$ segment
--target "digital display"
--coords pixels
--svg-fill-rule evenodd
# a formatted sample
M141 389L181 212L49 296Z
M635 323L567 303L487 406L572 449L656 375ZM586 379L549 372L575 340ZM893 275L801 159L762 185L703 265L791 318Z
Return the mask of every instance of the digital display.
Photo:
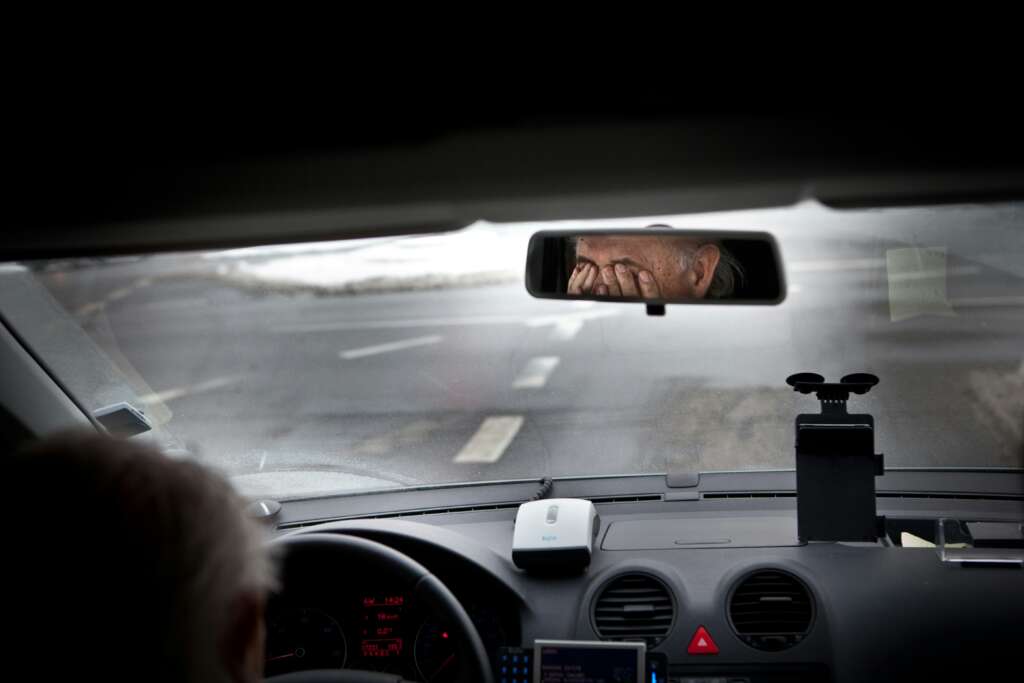
M361 600L360 651L363 658L383 658L403 656L405 640L403 636L403 612L405 605L405 596L400 594L387 594L383 595L364 595Z
M404 605L405 599L403 595L386 595L384 596L363 596L362 603L364 608L375 607L400 607Z
M398 656L402 654L404 643L403 638L394 638L390 639L365 639L361 641L361 653L363 657L385 657Z
M534 679L535 683L643 683L645 647L643 643L620 643L557 641L536 641L535 646L536 673Z

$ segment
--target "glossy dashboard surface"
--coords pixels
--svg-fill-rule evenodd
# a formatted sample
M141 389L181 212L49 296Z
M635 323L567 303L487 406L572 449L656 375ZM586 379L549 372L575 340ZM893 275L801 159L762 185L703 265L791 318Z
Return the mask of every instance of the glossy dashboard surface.
M671 625L652 650L667 655L672 678L734 676L752 680L915 680L953 673L977 675L1015 662L1024 618L1024 572L1015 567L953 565L941 562L933 549L902 548L885 541L876 544L798 543L785 537L795 518L795 500L783 491L768 496L765 490L725 495L706 481L693 497L655 486L652 477L602 483L622 494L614 503L590 490L603 521L590 569L578 576L555 578L531 576L517 569L510 560L515 505L492 504L490 509L454 509L438 513L370 519L350 519L310 526L291 524L290 534L326 529L364 536L385 543L421 562L444 580L469 610L490 649L497 644L530 646L535 639L599 640L594 617L594 603L615 578L636 573L656 578L669 590L672 606ZM809 591L814 617L806 636L780 652L753 648L735 631L729 615L729 598L743 579L760 570L779 570L798 579ZM892 520L930 521L944 516L1010 521L1024 519L1020 474L1002 478L1002 489L985 495L943 492L942 476L928 480L933 496L896 490L899 475L880 488L879 512ZM310 606L336 610L338 622L353 635L348 648L357 655L368 652L359 641L360 599L388 599L383 587L357 580L345 591L314 586ZM716 654L690 654L687 649L700 626L715 640ZM417 615L404 630L403 652L429 622L429 615ZM436 678L418 668L412 656L412 680L456 680L446 665ZM673 525L681 539L737 539L700 546L669 543ZM344 514L353 500L325 499L315 505ZM556 495L582 495L586 484L563 484ZM760 539L740 532L747 527L763 529Z

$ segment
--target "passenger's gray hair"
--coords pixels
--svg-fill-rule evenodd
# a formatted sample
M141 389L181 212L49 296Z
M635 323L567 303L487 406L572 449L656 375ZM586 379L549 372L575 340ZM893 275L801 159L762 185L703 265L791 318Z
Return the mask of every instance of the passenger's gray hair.
M39 545L24 567L29 617L28 639L37 628L46 629L45 620L35 625L31 602L44 611L51 601L67 611L50 615L62 619L60 629L82 629L69 635L80 649L109 645L112 655L100 658L93 672L85 662L54 662L57 666L74 667L82 678L124 679L129 672L142 681L228 681L220 648L239 599L264 595L276 585L275 561L267 547L266 531L245 513L245 502L221 475L195 462L167 457L143 442L110 438L93 433L71 433L48 439L8 459L25 503L38 496L46 501L40 520L69 530L62 542L51 546L27 533L22 540L30 547ZM52 638L52 633L41 633L39 638Z

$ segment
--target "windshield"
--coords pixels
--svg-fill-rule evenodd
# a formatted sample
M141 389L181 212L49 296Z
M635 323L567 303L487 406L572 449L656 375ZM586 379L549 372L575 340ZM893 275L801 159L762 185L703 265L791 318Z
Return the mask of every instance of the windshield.
M793 468L793 417L819 409L813 398L794 393L784 382L792 372L818 371L831 381L852 372L872 372L882 381L868 396L851 398L850 411L875 414L877 447L890 467L1021 467L1024 462L1024 219L1020 203L839 212L809 201L789 208L696 215L509 225L479 223L454 233L128 258L41 261L3 266L0 312L90 412L125 402L142 411L153 429L140 436L224 470L246 494L278 497L468 481L686 471ZM523 285L526 244L535 230L643 226L653 223L679 227L767 231L780 245L788 287L787 298L778 306L669 306L666 317L647 317L643 305L531 299Z

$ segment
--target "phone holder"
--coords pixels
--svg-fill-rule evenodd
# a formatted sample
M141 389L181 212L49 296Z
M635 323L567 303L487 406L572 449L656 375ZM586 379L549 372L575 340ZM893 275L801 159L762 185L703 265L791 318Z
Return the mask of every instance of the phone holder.
M848 374L837 383L827 383L822 375L814 373L798 373L787 378L786 382L801 394L815 393L821 405L821 414L799 414L796 419L796 464L798 535L801 541L854 541L875 542L878 538L878 520L876 515L875 478L884 474L884 457L874 453L874 420L870 414L851 414L847 412L846 403L851 394L865 394L880 381L877 376L865 373Z

